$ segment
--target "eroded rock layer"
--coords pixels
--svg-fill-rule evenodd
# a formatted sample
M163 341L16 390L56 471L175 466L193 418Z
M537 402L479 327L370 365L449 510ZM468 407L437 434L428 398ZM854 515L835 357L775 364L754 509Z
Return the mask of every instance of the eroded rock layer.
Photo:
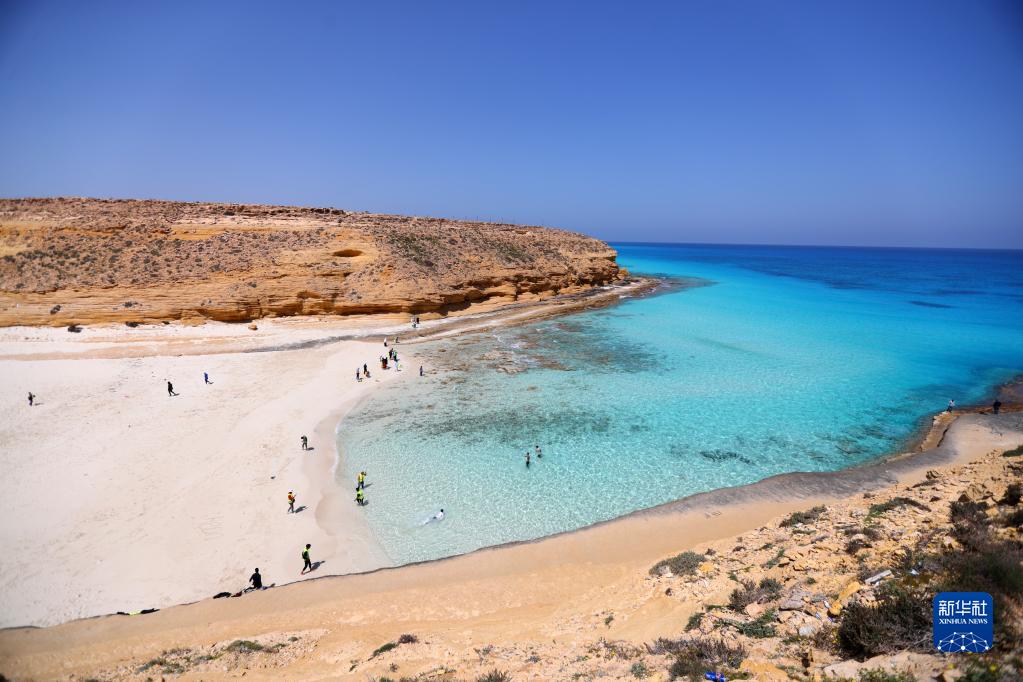
M268 316L331 314L448 312L476 302L526 300L611 283L624 275L615 262L616 252L605 243L583 235L549 228L352 212L337 209L152 201L57 198L53 199L0 199L0 326L89 324L105 322L148 323L175 320L246 321Z

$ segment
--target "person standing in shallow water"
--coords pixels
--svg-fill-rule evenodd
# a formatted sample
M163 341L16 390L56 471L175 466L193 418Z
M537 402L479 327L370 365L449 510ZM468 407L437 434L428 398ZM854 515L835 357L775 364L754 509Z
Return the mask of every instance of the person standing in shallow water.
M527 469L529 469L531 462L531 456L529 451L527 450L525 453L525 465Z
M535 452L537 459L543 458L542 457L542 451L539 445L535 445Z
M949 400L948 406L946 411L951 413L955 408L955 401L953 400Z

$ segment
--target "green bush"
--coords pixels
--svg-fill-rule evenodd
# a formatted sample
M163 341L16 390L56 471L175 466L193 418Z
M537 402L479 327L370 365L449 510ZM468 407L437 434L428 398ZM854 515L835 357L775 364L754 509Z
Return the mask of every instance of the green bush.
M1014 457L1023 455L1023 444L1010 450L1003 452L1002 457Z
M798 524L806 524L815 521L828 510L824 506L816 506L810 509L794 512L780 523L780 527L789 527Z
M876 605L867 605L853 602L845 608L837 634L837 646L845 655L862 660L878 655L904 650L930 651L932 613L931 600L923 591L911 591L893 584L880 591Z
M371 653L370 659L377 657L377 656L392 650L398 646L398 642L387 642L379 647Z
M665 559L655 564L649 571L650 575L658 576L661 567L666 566L671 570L674 575L680 576L693 574L698 566L706 560L705 555L690 551L687 551L672 557Z
M705 614L704 612L696 612L690 616L684 629L687 632L691 631L700 627L702 621Z
M1018 505L1023 497L1023 486L1019 483L1011 483L1008 487L1003 497L999 500L999 504L1003 505L1014 506Z
M774 578L763 578L758 585L749 580L740 580L740 587L732 591L729 598L729 606L733 611L742 612L748 605L762 601L767 601L777 598L781 591L781 583Z
M650 653L656 655L667 655L672 659L668 671L672 679L702 680L704 672L710 670L728 672L735 671L747 656L747 650L742 645L731 645L720 639L707 637L691 637L672 640L660 638L647 647Z
M777 634L773 624L776 617L776 611L771 609L752 621L745 623L732 623L740 633L746 636L759 639L773 637Z
M511 682L512 678L507 672L495 669L477 678L476 682Z
M909 672L890 672L877 667L877 669L861 670L858 678L860 682L916 682L917 678Z
M638 661L633 663L630 669L630 673L637 678L644 678L650 675L650 671L646 664L642 661Z
M236 640L225 648L226 651L236 653L248 653L262 651L266 648L259 643L247 640Z
M899 496L885 502L871 505L868 510L867 518L878 516L892 510L907 506L911 506L926 511L930 511L929 507L911 498Z

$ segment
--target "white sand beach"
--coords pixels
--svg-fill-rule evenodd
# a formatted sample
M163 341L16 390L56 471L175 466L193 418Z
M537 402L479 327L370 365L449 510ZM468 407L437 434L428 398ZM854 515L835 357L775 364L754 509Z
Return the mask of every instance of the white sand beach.
M45 625L98 614L163 607L245 587L254 567L259 566L267 584L300 580L301 547L310 542L317 575L367 570L388 563L364 526L350 490L334 484L335 425L358 400L381 383L413 377L414 372L378 371L383 336L402 326L386 319L370 325L340 324L342 332L385 330L372 340L347 340L301 351L193 353L272 343L281 333L291 339L328 335L325 329L263 323L259 332L237 326L169 327L146 330L91 329L80 339L62 330L4 330L0 342L0 370L6 387L0 419L0 493L7 509L0 526L0 625ZM354 371L366 362L373 378L357 384ZM25 354L75 354L65 359L25 359ZM288 514L286 496L292 488L297 496L297 514ZM308 435L311 451L301 451L301 435ZM38 396L35 407L26 405L29 390ZM167 380L179 395L168 397Z

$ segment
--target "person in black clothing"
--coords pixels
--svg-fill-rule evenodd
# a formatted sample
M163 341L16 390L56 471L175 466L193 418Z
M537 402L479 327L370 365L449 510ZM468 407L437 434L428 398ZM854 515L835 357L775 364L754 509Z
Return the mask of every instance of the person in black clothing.
M302 553L302 557L304 561L304 566L301 572L303 575L307 570L311 571L313 568L310 557L311 544L307 544L304 549Z
M302 437L301 435L301 444L302 450L308 450L308 440L307 436L303 435Z
M992 405L994 415L995 414L999 414L1002 403L1001 404L1000 400L996 399Z
M174 392L173 388L173 384L169 381L167 383L167 388L168 394L169 396L173 396L178 395Z
M258 590L263 588L262 582L262 578L259 572L259 568L257 566L254 573L250 576L249 581L252 585L252 589Z
M364 363L363 368L363 372L368 378L369 374L368 365L365 363Z
M31 392L29 392L28 395L28 402L29 406L33 406L34 404L35 395Z

